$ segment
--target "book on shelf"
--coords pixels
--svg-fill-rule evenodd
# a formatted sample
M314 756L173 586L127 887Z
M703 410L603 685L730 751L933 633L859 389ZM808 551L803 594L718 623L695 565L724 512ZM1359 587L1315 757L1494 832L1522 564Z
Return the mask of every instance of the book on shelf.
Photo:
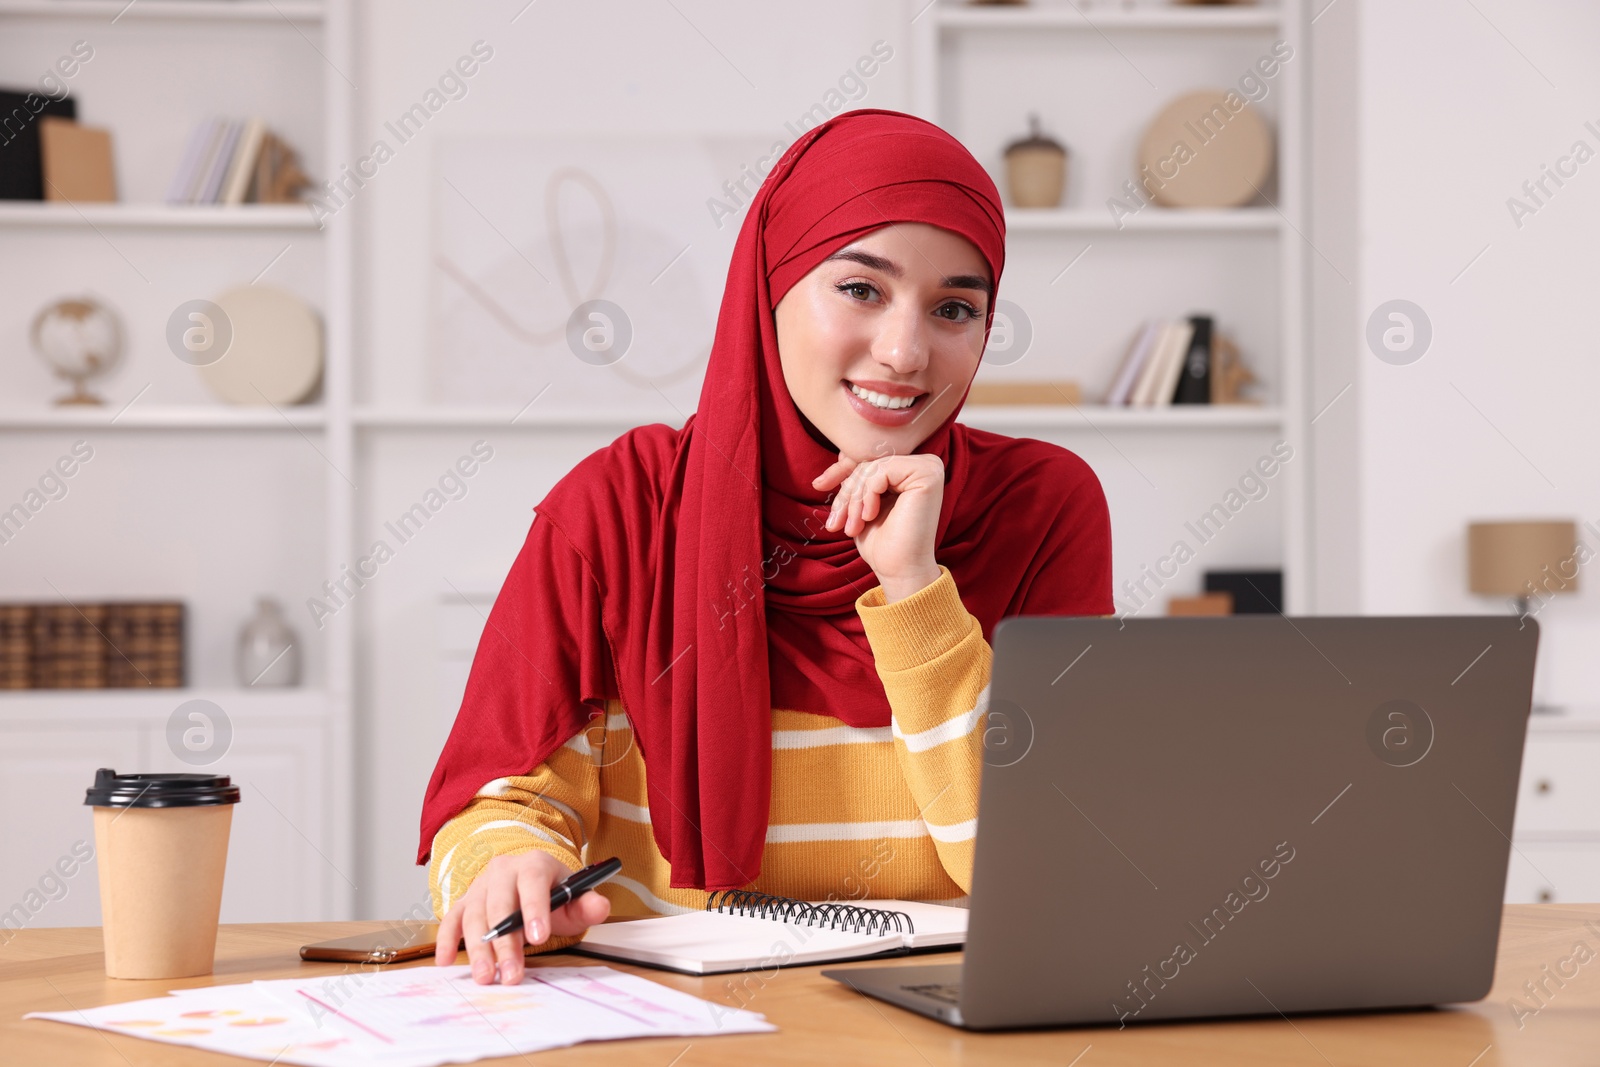
M240 120L212 117L203 120L193 129L164 198L168 204L226 204L299 202L298 192L309 183L298 165L297 154L256 117Z
M181 602L103 602L68 604L0 604L0 689L175 688L184 686L185 607Z
M1240 391L1257 380L1240 362L1238 347L1216 329L1212 315L1195 314L1180 320L1148 320L1140 326L1124 355L1103 401L1108 406L1154 407L1189 405L1257 403L1240 396Z
M108 603L104 635L109 651L107 657L107 688L179 687L183 685L183 664L184 612L182 603Z
M29 687L31 680L30 640L28 630L31 614L28 606L17 604L0 604L0 689L21 689Z
M220 203L235 205L243 203L255 169L255 165L266 131L264 123L258 118L252 117L245 123L230 167L221 188Z
M1169 321L1162 324L1161 331L1154 348L1142 371L1129 403L1136 407L1158 407L1170 403L1171 389L1176 380L1176 367L1186 349L1193 327L1186 321Z
M212 159L197 199L201 203L214 203L218 202L222 184L232 163L239 136L242 130L242 121L228 121L225 126L218 150Z
M103 605L85 603L81 606L50 604L34 606L29 632L32 667L31 688L105 688L105 661L99 646L99 632L105 613Z
M188 202L195 184L195 175L203 165L204 159L211 150L218 120L209 118L198 124L192 131L179 165L168 188L165 198L166 203L183 203Z
M1185 320L1175 324L1169 336L1169 344L1163 355L1158 377L1154 384L1154 391L1148 402L1150 406L1163 407L1171 405L1187 353L1194 335L1194 324L1192 320Z
M1178 381L1170 399L1173 404L1209 404L1211 395L1210 372L1212 353L1212 332L1213 322L1210 316L1196 315L1189 318L1192 329L1192 336L1179 367Z
M227 121L220 119L213 119L207 124L204 142L202 150L193 170L187 177L181 203L198 203L203 192L205 183L220 151L227 134Z
M47 201L68 202L115 202L117 198L111 136L110 131L83 126L73 120L45 114L38 119L41 175L45 186L44 196Z
M1103 402L1108 405L1126 405L1161 333L1162 324L1157 320L1146 320L1135 336Z
M5 117L0 129L0 200L41 201L45 199L40 138L39 119L47 115L70 119L76 119L76 100L69 95L55 100L32 91L0 88L0 116Z
M1129 406L1146 406L1148 397L1154 393L1153 381L1160 374L1160 367L1172 339L1173 323L1158 320L1147 356L1143 360L1133 381L1125 402Z

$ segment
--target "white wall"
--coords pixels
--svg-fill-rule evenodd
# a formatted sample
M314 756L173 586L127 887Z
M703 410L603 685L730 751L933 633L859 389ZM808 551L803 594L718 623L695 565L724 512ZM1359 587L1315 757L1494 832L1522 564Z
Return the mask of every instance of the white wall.
M1307 257L1308 327L1307 408L1312 446L1308 525L1313 611L1319 614L1355 614L1360 612L1360 488L1357 433L1362 392L1356 369L1361 354L1358 293L1360 193L1357 171L1360 150L1359 107L1362 91L1357 60L1359 4L1337 3L1313 11L1306 50L1309 55L1308 112L1308 238L1315 250Z
M1564 1L1412 0L1404 4L1365 2L1358 12L1358 234L1355 406L1336 417L1357 416L1358 541L1355 608L1379 614L1501 611L1506 606L1471 596L1466 590L1464 526L1474 519L1568 517L1600 524L1600 480L1595 466L1600 424L1594 414L1600 387L1593 309L1600 273L1593 242L1600 219L1600 157L1589 162L1518 228L1506 202L1581 139L1599 153L1600 101L1600 77L1591 50L1600 35L1600 7ZM1541 684L1551 700L1595 703L1600 691L1600 593L1590 572L1585 589L1542 610ZM1366 350L1360 334L1370 310L1394 297L1411 300L1428 312L1435 336L1424 358L1408 366L1385 365ZM1320 379L1314 405L1326 404L1340 383ZM1342 33L1337 7L1323 18Z

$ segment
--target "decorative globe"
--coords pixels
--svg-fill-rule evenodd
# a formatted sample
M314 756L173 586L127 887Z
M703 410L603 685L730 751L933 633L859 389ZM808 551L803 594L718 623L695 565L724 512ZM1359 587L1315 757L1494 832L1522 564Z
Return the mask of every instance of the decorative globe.
M103 400L88 392L85 382L108 372L120 362L122 355L122 330L116 315L107 307L89 298L62 300L41 310L32 323L31 337L34 348L55 373L72 384L74 392L56 401L57 405L104 404Z

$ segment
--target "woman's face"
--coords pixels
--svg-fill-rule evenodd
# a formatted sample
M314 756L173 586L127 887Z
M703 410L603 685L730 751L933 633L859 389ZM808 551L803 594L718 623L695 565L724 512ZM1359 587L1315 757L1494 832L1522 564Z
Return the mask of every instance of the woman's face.
M794 284L774 308L780 360L787 389L803 416L838 450L859 462L891 454L910 454L937 428L960 401L983 353L985 321L993 287L987 264L978 249L965 238L927 223L895 223L873 232L839 250Z

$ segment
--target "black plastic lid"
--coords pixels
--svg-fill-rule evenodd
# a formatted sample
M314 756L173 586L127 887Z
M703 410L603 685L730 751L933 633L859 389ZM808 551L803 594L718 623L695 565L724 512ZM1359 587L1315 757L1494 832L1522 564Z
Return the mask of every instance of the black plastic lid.
M192 773L146 774L119 774L110 768L99 768L96 773L94 785L87 791L85 804L90 806L152 808L211 806L237 803L240 799L239 787L231 784L229 776Z
M1068 151L1063 144L1041 132L1038 115L1030 112L1030 133L1028 137L1011 142L1005 149L1005 154L1024 149L1047 149L1060 152L1064 154Z

